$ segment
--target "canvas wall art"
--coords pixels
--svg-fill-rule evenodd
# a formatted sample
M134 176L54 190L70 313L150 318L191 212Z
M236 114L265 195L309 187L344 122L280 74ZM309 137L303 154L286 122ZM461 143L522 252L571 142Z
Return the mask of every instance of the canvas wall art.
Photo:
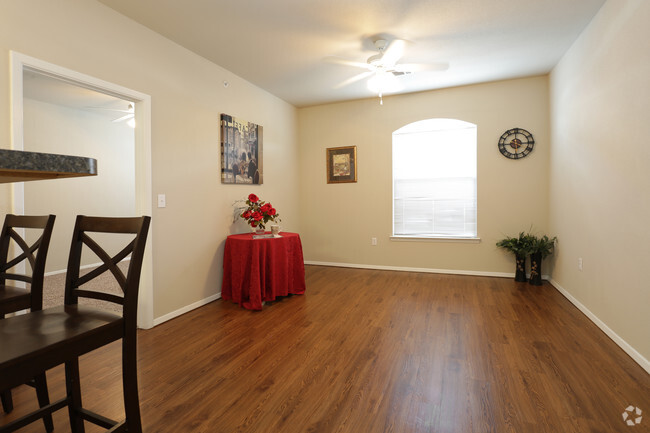
M222 183L229 184L263 184L262 146L263 142L262 126L221 113L221 175Z

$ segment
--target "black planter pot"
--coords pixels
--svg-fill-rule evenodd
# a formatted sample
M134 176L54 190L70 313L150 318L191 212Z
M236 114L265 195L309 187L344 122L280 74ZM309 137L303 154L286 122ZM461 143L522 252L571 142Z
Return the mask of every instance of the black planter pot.
M515 281L520 282L526 282L527 280L526 274L525 271L525 264L526 256L516 256L516 266Z
M529 283L532 285L541 286L542 284L541 272L542 268L542 253L535 253L530 255L531 261L531 267L530 278Z

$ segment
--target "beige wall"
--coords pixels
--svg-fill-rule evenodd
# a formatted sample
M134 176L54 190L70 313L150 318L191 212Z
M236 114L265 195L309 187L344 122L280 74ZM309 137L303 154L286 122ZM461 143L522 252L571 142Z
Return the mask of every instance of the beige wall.
M514 258L495 248L495 242L506 235L514 235L530 228L543 232L547 229L549 134L547 77L533 77L422 93L385 97L383 106L377 98L298 109L301 162L301 214L303 243L306 261L496 273L514 273ZM411 122L437 117L461 119L478 125L478 233L481 240L480 244L391 241L392 227L392 185L391 170L392 132ZM358 183L326 184L326 148L340 146L357 146L358 160ZM502 157L496 143L503 132L514 127L523 127L535 136L536 148L527 158L515 161ZM371 246L371 237L378 237L378 246Z
M298 161L295 108L218 66L186 50L94 1L3 0L0 19L0 148L10 148L9 50L15 51L150 95L152 99L152 146L153 194L167 194L167 208L153 210L154 317L158 318L218 293L220 288L224 238L232 231L232 203L252 192L273 203L282 215L283 225L287 230L298 231ZM228 113L264 126L264 185L251 187L220 184L219 113ZM0 213L11 211L10 188L0 185ZM228 87L223 86L224 79L230 83Z
M153 210L154 314L158 318L219 292L224 237L242 226L232 224L232 203L252 192L273 203L282 215L284 229L301 232L307 261L493 273L513 273L512 258L493 246L498 238L531 228L560 237L557 252L546 264L556 283L646 359L650 358L650 316L644 311L650 303L650 292L642 272L650 257L649 202L649 115L650 32L643 19L650 15L650 5L644 0L609 1L550 77L536 77L385 98L383 107L374 99L296 109L277 98L93 1L3 0L0 21L0 148L10 148L9 49L152 95L153 194L167 193L168 208ZM480 244L415 242L391 242L391 132L408 123L434 117L456 118L478 124L478 215ZM223 112L264 125L264 186L221 186L219 178L219 116ZM325 148L357 145L359 182L353 184L327 185L325 177ZM510 161L500 155L495 144L503 130L521 126L535 134L536 150L522 161ZM11 212L11 188L0 184L0 213ZM577 257L584 258L584 272L577 271ZM370 246L370 237L378 237L378 246Z
M55 182L25 182L24 190L25 214L35 215L54 213L57 217L48 255L46 272L66 270L72 234L76 215L129 216L135 213L135 171L134 130L124 122L113 123L109 117L26 98L24 104L24 150L28 151L88 156L102 162L97 176L65 179L60 179ZM124 246L122 241L107 245L108 239L101 244L110 252L117 252ZM96 256L85 254L83 264L99 263Z
M551 74L552 139L550 189L550 226L560 241L555 259L554 280L606 326L645 358L645 368L650 369L650 286L644 273L650 262L650 111L650 30L647 20L650 15L650 3L645 0L607 1L596 17ZM583 257L583 272L578 271L577 261Z

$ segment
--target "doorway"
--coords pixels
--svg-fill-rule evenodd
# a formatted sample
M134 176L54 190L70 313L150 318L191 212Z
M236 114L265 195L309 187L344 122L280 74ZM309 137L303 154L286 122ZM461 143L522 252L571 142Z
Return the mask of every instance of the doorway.
M73 196L76 201L85 201L82 213L110 216L127 215L152 215L151 184L150 96L18 53L11 52L12 76L12 149L93 157L97 159L99 176L90 178L62 179L47 182L17 183L13 185L13 212L18 214L29 213L51 213L46 205L40 205L42 197ZM153 241L151 232L143 265L138 310L138 326L145 329L153 326L153 266L151 245ZM48 134L44 127L48 122L55 131L58 126L72 139L48 139ZM65 239L66 226L65 219L75 217L66 213L67 206L63 205L62 220L57 217L57 224L63 223L61 230ZM113 211L102 211L101 202L113 195ZM98 134L114 134L121 144L113 146ZM136 121L133 129L126 125L131 116ZM56 188L57 194L47 193L51 188ZM54 200L50 208L56 209ZM54 263L55 269L62 266ZM38 86L44 87L37 91Z

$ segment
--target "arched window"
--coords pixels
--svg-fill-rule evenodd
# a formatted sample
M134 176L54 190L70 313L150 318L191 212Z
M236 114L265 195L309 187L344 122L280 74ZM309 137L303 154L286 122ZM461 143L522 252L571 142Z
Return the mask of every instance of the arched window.
M477 238L477 125L463 121L452 119L428 119L409 124L395 131L392 136L393 158L393 235L408 237Z

